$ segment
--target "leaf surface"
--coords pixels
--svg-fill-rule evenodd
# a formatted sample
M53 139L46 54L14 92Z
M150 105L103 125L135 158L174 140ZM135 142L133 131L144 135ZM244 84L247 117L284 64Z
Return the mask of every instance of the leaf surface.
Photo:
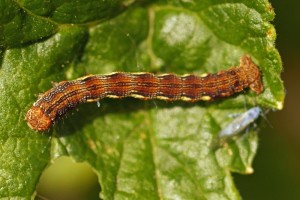
M263 0L245 1L176 1L137 2L131 1L37 1L18 0L13 2L6 0L0 3L1 14L0 39L1 70L0 75L0 119L1 123L0 132L0 198L30 199L40 175L45 167L58 157L64 155L72 156L76 161L89 163L98 175L102 190L100 196L106 199L241 199L231 176L230 172L249 173L253 171L251 166L257 147L257 130L252 129L245 135L219 146L217 133L233 119L229 115L243 113L246 107L258 105L264 108L282 109L284 92L280 74L282 67L279 55L274 46L275 31L270 22L274 17L274 13L269 3ZM238 65L240 56L249 54L259 66L263 74L264 92L258 96L248 91L229 98L210 103L200 102L191 104L182 102L169 103L157 100L143 101L130 98L120 100L112 99L102 99L100 109L95 103L80 105L77 111L72 111L64 118L58 121L49 132L41 134L30 130L24 119L25 114L36 99L36 94L42 93L52 87L50 83L73 79L88 74L103 74L118 71L138 72L147 71L156 73L201 74L207 72L213 73Z

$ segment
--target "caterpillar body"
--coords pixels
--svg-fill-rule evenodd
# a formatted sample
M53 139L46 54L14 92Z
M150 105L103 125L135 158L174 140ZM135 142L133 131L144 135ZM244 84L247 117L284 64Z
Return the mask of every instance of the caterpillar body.
M240 92L247 88L259 94L263 91L263 85L261 81L261 75L259 69L248 56L243 56L240 60L240 65L214 74L207 74L200 76L189 74L180 76L173 74L166 74L156 75L146 72L131 73L123 72L117 72L105 75L90 75L71 81L62 81L42 95L40 97L27 112L26 117L27 123L32 130L43 131L48 130L55 121L69 110L75 108L78 104L86 102L94 102L104 98L119 98L132 97L144 100L159 99L169 101L174 101L181 100L189 102L195 102L201 100L208 101L212 101L219 98L229 97L233 94Z

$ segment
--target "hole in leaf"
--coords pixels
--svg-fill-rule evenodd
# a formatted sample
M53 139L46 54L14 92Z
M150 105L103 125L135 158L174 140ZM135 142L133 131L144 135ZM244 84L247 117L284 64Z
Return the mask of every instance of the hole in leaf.
M65 199L79 200L88 199L94 200L99 199L100 187L97 176L89 165L85 163L76 163L73 159L69 157L64 156L55 160L53 164L46 168L40 178L39 182L37 186L35 200L56 199L56 200Z

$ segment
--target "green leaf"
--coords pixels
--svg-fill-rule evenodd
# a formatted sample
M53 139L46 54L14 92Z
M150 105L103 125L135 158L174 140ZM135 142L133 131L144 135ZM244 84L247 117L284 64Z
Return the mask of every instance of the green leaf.
M218 132L233 119L229 115L245 112L245 107L258 105L266 109L283 109L284 91L280 75L282 67L279 55L274 46L276 34L270 22L275 16L271 6L266 0L204 1L200 2L186 1L158 1L152 2L79 0L75 1L0 1L0 53L1 57L0 86L0 164L0 198L30 199L40 176L46 166L54 159L63 155L71 156L79 162L88 162L97 173L102 190L100 196L105 199L241 199L231 176L230 172L249 173L253 171L251 166L257 147L257 130L251 129L248 134L227 142L222 146L218 145ZM51 82L77 78L85 74L110 73L114 71L147 71L161 73L171 72L180 74L191 73L217 72L238 64L240 56L249 54L259 66L263 75L264 92L258 96L249 91L211 103L200 102L191 104L182 102L169 103L157 100L142 101L130 98L120 100L110 99L102 99L100 109L95 103L80 105L78 111L72 111L64 118L58 121L50 131L42 134L35 132L28 127L23 117L36 99L36 94L42 93L51 88Z

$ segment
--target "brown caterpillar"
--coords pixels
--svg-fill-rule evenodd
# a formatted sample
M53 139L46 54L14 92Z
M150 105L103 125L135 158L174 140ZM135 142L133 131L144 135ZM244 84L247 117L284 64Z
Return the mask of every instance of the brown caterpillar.
M260 72L258 68L248 56L243 56L240 60L240 65L237 67L232 67L225 71L221 71L215 74L207 74L199 76L189 74L181 76L170 74L155 75L151 73L144 72L134 73L117 72L106 75L90 75L71 81L63 81L59 83L54 87L43 94L33 105L28 111L26 115L27 122L30 128L39 131L45 131L49 129L56 119L62 116L69 110L73 109L79 104L85 102L94 102L106 97L111 98L117 98L132 97L144 100L155 99L160 99L168 101L174 101L181 100L189 102L193 102L201 100L210 101L224 97L228 97L235 93L241 92L248 87L259 95L263 90Z

